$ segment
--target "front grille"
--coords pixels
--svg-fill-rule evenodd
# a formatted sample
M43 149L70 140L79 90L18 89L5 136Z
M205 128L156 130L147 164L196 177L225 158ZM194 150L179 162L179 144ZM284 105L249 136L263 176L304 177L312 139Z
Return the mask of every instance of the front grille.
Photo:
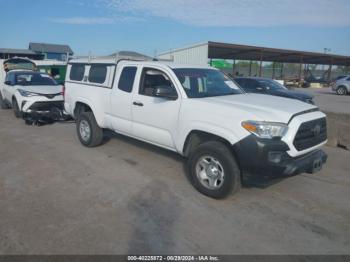
M63 110L64 106L64 102L62 101L55 101L53 102L36 102L32 105L31 105L29 109L33 111L49 111L53 108L57 108Z
M317 145L323 142L327 139L327 129L326 118L320 118L322 119L318 119L307 122L301 124L295 137L294 140L293 144L298 151L301 151L306 149Z

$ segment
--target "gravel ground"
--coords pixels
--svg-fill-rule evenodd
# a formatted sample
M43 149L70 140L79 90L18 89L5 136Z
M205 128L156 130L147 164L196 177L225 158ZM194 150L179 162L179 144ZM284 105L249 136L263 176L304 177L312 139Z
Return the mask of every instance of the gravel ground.
M23 121L15 119L11 111L0 111L0 254L123 254L130 253L183 254L350 254L350 152L335 148L325 147L330 159L321 172L313 175L304 174L274 182L264 187L244 188L236 195L220 201L207 198L193 189L184 175L182 158L173 153L127 138L116 135L103 146L92 149L82 147L76 137L74 124L64 123L40 127L26 126Z

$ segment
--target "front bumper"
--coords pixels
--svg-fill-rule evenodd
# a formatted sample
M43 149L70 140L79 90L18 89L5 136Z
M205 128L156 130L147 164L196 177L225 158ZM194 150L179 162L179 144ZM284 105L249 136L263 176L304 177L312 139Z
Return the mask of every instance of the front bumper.
M65 115L64 110L64 102L62 101L38 101L40 102L35 102L28 107L27 110L23 111L23 116L26 121L33 122L43 122L60 121L65 120L67 119L67 115ZM24 104L23 107L25 106Z
M243 178L256 177L256 176L265 177L277 177L294 175L306 172L309 173L314 173L321 170L322 166L327 160L327 155L323 150L317 149L313 151L297 157L292 157L286 152L290 150L288 146L284 141L278 140L260 139L253 135L250 135L238 143L233 146L234 153L238 159L243 174Z

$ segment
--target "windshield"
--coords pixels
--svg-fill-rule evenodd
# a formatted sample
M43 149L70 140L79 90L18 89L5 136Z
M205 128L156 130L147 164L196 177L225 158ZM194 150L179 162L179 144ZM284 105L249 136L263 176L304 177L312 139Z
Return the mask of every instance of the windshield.
M184 89L186 93L189 98L196 98L218 96L230 95L243 93L243 91L228 77L221 72L217 70L211 69L201 69L183 68L173 69Z
M35 73L29 72L24 72L22 73L16 74L15 79L15 84L18 85L28 86L29 85L57 85L57 82L50 76L46 74Z
M287 88L281 84L273 80L263 79L259 79L258 81L260 85L268 90L287 90Z

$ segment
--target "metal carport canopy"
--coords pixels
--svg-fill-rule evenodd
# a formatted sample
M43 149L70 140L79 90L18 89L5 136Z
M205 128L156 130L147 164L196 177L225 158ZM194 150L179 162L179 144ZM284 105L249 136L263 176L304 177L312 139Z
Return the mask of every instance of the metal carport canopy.
M350 56L346 56L327 54L312 52L290 50L270 48L242 45L224 43L214 42L208 42L208 59L222 59L245 60L261 61L272 62L293 63L314 64L329 65L350 66Z

